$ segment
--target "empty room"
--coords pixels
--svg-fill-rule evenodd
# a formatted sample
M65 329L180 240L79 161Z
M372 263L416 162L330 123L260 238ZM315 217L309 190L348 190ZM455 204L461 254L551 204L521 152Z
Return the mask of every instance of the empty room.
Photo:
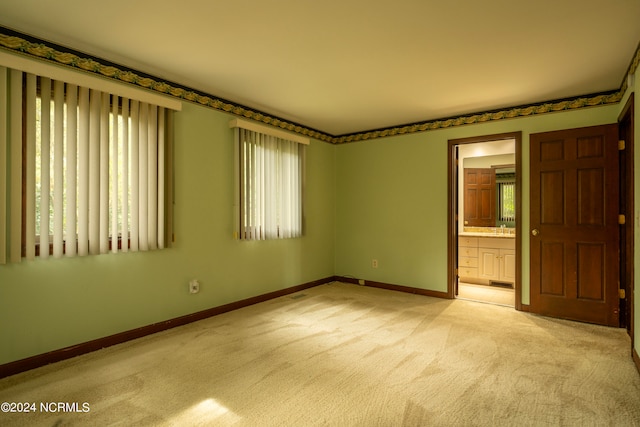
M639 120L640 4L637 0L505 2L379 1L368 3L278 1L108 2L5 0L0 7L0 425L424 426L429 425L640 425L640 318L634 293L640 223L640 174L635 173Z

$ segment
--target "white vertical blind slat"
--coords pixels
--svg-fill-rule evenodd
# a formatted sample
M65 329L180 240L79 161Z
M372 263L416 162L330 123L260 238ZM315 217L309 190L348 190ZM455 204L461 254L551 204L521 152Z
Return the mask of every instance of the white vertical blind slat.
M249 145L245 140L243 135L240 143L241 147L241 153L243 169L242 174L242 182L241 186L242 190L241 207L242 207L241 234L246 238L248 219L247 215L249 211L248 202L248 195L247 189L249 185L248 179L249 175L249 168L250 166L247 160L248 158L248 150L250 149Z
M297 235L302 235L303 231L304 205L304 180L305 178L303 172L305 165L306 160L305 156L305 152L306 148L301 145L297 147L298 155L300 159L297 166L298 183L297 192L297 196L300 201L296 206L298 208L297 215Z
M258 197L255 198L255 218L254 227L257 238L261 240L265 238L265 231L263 226L265 218L264 201L265 182L264 178L265 154L265 145L266 141L262 138L259 137L256 144L256 157L255 162L256 166L255 171L255 178Z
M244 131L243 140L243 148L245 159L243 162L245 168L244 177L245 181L244 183L245 191L243 192L244 200L244 233L247 238L253 238L251 231L252 219L252 205L250 197L252 193L251 189L253 186L252 176L253 170L252 158L251 153L254 147L246 140L248 132Z
M26 132L26 165L25 206L26 210L25 215L25 258L32 261L35 257L36 223L35 217L36 191L36 185L35 181L36 175L36 96L36 76L32 74L26 74L26 95L25 93L26 104L25 126Z
M265 215L265 237L270 239L278 237L277 231L278 223L278 216L277 218L278 206L274 203L268 203L268 197L273 197L278 195L277 186L277 144L276 139L271 136L264 135L267 144L265 148L267 161L266 161L264 173L265 174L266 184L261 198Z
M47 78L41 78L41 116L40 121L41 131L40 182L40 198L39 202L40 220L39 228L40 244L40 258L47 259L49 255L50 233L53 231L50 228L50 210L51 166L51 97L52 87L51 80Z
M89 130L90 134L89 141L89 187L88 191L89 199L89 254L97 254L100 250L100 148L101 93L95 90L91 90L90 97L90 113Z
M139 206L139 249L145 251L149 249L148 239L148 175L146 171L148 160L148 136L149 132L148 125L148 121L149 105L141 102L140 106L139 129L140 133L139 146L139 196L140 201Z
M20 238L22 222L21 221L21 182L22 166L20 161L21 157L21 147L22 115L15 112L22 111L21 105L22 101L22 72L12 69L9 74L10 83L9 88L10 95L9 100L10 122L9 126L10 130L8 145L9 149L10 162L12 166L10 170L8 194L10 214L10 222L8 235L9 245L9 257L12 262L21 262L21 243Z
M157 127L158 131L158 142L157 163L158 167L157 190L157 246L161 249L165 247L165 231L164 227L165 221L165 187L164 189L165 178L165 109L160 106L158 114L158 123Z
M68 84L67 87L66 99L67 107L66 160L66 192L65 215L66 222L65 233L65 256L72 257L76 255L77 225L77 174L78 164L77 160L78 154L77 140L78 136L78 89L77 85Z
M150 249L157 249L157 236L158 224L157 220L158 210L158 196L157 191L158 175L157 177L158 169L157 159L158 149L158 134L157 130L158 116L158 111L156 107L149 105L149 117L148 124L149 128L148 137L148 160L147 164L148 182L148 244Z
M57 258L61 257L64 253L63 242L64 206L64 133L65 129L64 122L64 83L60 81L54 81L54 113L53 174L54 179L53 186L53 217L54 221L53 236L53 256Z
M282 179L280 188L281 196L279 200L281 205L280 208L282 218L281 223L282 227L281 233L282 237L287 238L289 237L289 221L290 217L288 207L289 207L288 200L290 196L289 191L290 177L289 179L290 169L288 147L287 143L283 141L280 145L282 149L281 163L282 173Z
M99 200L100 212L99 216L100 228L99 234L100 246L100 253L107 253L109 249L109 144L110 126L109 122L110 102L110 95L102 92L100 115L100 148L99 161L100 165L99 182Z
M290 237L290 214L289 209L290 187L289 189L290 181L289 144L283 140L280 145L282 149L281 163L282 173L282 179L280 189L281 196L279 199L280 202L281 220L282 229L280 230L282 237L286 238Z
M303 182L303 178L301 172L302 166L304 163L304 154L301 152L306 148L298 146L296 147L297 153L299 160L296 165L296 198L300 201L295 206L296 210L295 214L296 222L296 235L302 235L303 201L302 186Z
M139 110L140 106L138 101L133 100L130 107L131 121L131 128L130 132L131 136L130 152L131 178L130 188L131 192L131 212L130 217L131 221L130 228L130 249L133 251L139 251L139 202L140 198L139 181L139 141L140 137L139 122Z
M119 205L118 201L120 196L119 185L119 176L120 172L119 165L119 159L118 140L120 135L119 130L119 97L114 96L112 101L110 118L112 125L112 132L110 140L110 160L109 164L110 168L111 192L111 203L110 207L111 213L111 224L110 235L112 236L111 243L111 252L115 253L118 252L118 237L120 232L119 221Z
M122 98L122 142L122 169L121 173L122 203L122 218L121 222L122 226L121 232L122 250L124 252L128 252L129 228L129 223L128 219L129 213L129 166L129 100L126 98Z
M14 263L21 262L22 256L22 244L21 240L22 228L22 161L22 86L22 72L12 69L10 73L10 139L9 144L11 168L11 173L9 179L9 199L10 213L9 246L10 261Z
M89 147L90 137L90 124L91 120L90 107L90 89L80 86L78 103L79 111L78 136L79 134L78 149L78 221L78 255L84 256L89 253L89 172L90 151Z

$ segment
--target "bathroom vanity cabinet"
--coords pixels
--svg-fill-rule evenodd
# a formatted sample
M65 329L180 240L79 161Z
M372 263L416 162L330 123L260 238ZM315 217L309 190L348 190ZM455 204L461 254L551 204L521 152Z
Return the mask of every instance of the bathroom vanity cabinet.
M459 236L458 243L458 275L462 281L473 283L488 284L492 282L515 283L515 270L516 262L515 239L511 237L489 237L481 237Z

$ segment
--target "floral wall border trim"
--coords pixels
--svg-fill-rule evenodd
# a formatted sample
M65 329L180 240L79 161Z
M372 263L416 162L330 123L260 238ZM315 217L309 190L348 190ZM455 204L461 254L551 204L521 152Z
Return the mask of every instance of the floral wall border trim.
M493 112L478 113L469 115L423 122L390 128L335 137L332 142L338 144L398 135L402 135L454 127L529 116L584 108L619 103L624 94L621 90L612 92L584 97L533 105L505 109Z
M28 36L0 27L0 48L42 60L48 61L64 66L91 73L150 90L242 117L332 144L340 144L408 134L495 121L619 103L626 92L628 81L627 77L634 74L640 63L640 44L636 51L619 90L603 93L525 106L508 108L491 112L484 112L443 119L432 120L394 127L336 136L298 124L207 94L182 86L166 82L133 70L120 69L119 66L103 64L99 58L83 57L76 53L62 50L60 46L52 47L52 43L37 39L33 41L27 40Z

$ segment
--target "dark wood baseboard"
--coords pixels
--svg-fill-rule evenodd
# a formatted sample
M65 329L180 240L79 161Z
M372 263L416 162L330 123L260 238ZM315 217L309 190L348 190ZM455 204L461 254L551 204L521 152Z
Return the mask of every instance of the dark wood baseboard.
M149 325L60 349L8 363L0 366L0 378L6 377L53 363L68 359L118 344L197 321L276 298L337 280L334 275L326 278L279 290L197 312Z
M639 373L640 373L640 357L634 347L632 350L632 357L636 367Z
M408 293L416 294L433 297L448 299L450 298L447 292L435 291L411 287L380 282L365 280L364 282L364 286L374 287L384 289ZM335 276L335 280L348 283L359 284L359 280L354 278L339 276Z

